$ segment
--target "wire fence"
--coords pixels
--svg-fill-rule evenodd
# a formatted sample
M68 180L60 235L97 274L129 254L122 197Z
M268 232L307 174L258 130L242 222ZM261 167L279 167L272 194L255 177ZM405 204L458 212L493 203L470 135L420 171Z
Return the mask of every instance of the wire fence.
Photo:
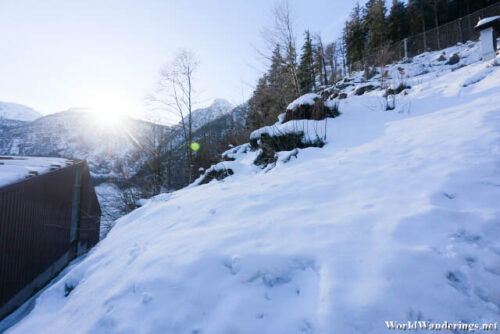
M438 50L469 41L477 41L479 38L479 32L474 28L480 19L487 17L500 15L500 2L496 3L468 15L437 27L409 37L397 42L389 43L378 48L374 51L364 57L363 62L359 61L352 64L352 70L362 70L366 65L371 66L379 66L398 61L407 58L412 57L427 51L433 51Z

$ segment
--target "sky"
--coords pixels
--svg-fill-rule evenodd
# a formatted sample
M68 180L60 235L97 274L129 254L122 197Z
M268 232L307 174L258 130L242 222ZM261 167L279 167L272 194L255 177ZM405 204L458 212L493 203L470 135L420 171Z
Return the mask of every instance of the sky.
M224 98L236 105L248 99L264 66L256 51L262 44L262 28L271 25L274 2L270 0L92 0L0 0L0 101L13 102L27 105L46 115L71 108L87 108L102 113L119 113L143 118L147 111L145 97L154 91L160 71L183 47L193 51L201 61L195 82L198 93L198 107L208 106L215 98ZM295 12L299 42L305 29L321 33L324 43L336 39L340 34L344 22L356 1L352 0L290 0Z

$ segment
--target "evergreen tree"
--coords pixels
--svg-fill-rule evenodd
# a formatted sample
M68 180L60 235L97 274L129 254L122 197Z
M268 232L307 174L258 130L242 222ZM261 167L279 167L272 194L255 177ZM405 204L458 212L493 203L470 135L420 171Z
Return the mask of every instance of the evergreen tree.
M289 65L286 58L282 56L280 45L276 45L271 58L271 63L268 72L263 75L259 80L256 88L252 96L249 101L249 109L247 122L248 126L252 129L258 128L262 126L271 124L275 122L278 115L286 110L287 105L296 98L295 87L293 82L290 77Z
M298 69L298 79L300 90L302 94L308 93L316 90L314 64L313 47L312 40L310 34L308 30L306 30L304 36L305 34L305 39L304 44L302 48L302 52Z
M408 12L410 20L409 22L410 26L410 35L414 35L419 33L426 32L428 30L430 18L429 14L430 10L428 0L409 0L408 7Z
M389 39L393 41L398 41L408 37L409 31L408 14L406 6L403 1L397 0L393 0L393 2L388 19Z
M364 12L363 22L365 26L365 30L368 32L367 45L366 45L369 51L372 51L383 44L387 40L388 34L387 24L386 17L386 9L385 5L384 0L369 0L366 5Z
M361 8L358 2L352 11L348 21L346 22L343 35L346 52L347 63L351 65L358 61L363 61L363 59L367 34L363 20L361 14Z

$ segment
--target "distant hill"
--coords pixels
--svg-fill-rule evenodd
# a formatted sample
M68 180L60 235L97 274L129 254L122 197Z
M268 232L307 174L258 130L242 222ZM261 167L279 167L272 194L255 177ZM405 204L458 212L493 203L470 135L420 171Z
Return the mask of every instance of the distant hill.
M33 121L43 116L42 114L31 108L27 106L15 103L8 102L4 102L0 101L0 124L2 119L6 120L19 121Z

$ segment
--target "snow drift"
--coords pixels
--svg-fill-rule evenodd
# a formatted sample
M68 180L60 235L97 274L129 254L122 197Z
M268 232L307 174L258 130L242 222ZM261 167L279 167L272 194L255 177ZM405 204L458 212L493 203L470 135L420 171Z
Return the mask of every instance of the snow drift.
M453 66L437 60L439 53L427 53L415 58L411 64L397 64L389 68L389 74L395 81L403 79L412 88L396 96L394 110L385 111L383 91L378 89L356 96L356 85L362 85L359 73L347 90L348 98L339 101L341 116L329 121L293 121L319 124L317 128L326 130L326 146L301 149L264 170L253 164L257 152L236 148L233 161L221 162L235 171L231 177L151 198L143 207L120 219L107 238L87 256L40 294L32 311L7 333L386 333L386 321L414 321L483 323L497 321L500 310L500 206L500 67L480 61L477 44L470 43L445 50L447 55L458 53L461 61Z

